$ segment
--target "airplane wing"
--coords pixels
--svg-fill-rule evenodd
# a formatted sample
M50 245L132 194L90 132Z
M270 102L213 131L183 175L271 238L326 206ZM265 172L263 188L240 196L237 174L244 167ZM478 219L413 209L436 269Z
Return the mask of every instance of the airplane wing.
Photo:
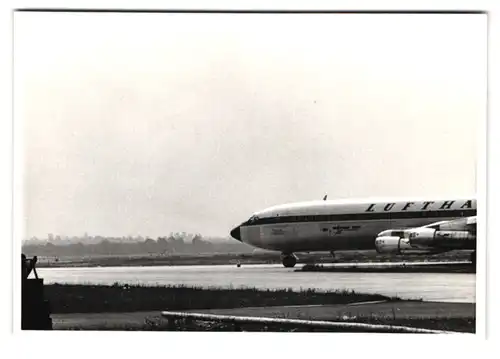
M452 220L442 221L437 222L423 226L417 228L432 228L438 230L455 230L455 231L459 230L472 231L475 233L476 225L476 220L477 216L470 216Z

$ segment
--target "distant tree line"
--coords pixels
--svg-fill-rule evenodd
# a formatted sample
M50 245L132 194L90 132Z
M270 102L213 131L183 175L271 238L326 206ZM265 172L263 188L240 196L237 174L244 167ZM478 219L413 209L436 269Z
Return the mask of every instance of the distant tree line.
M203 239L201 235L170 235L170 236L157 238L156 240L148 237L142 240L134 240L115 238L105 238L101 237L97 242L95 238L77 241L59 240L43 240L32 239L23 243L22 248L22 252L29 256L77 256L100 255L135 255L156 254L163 255L186 254L204 254L227 253L251 253L253 248L243 243L233 240L220 240L215 241Z

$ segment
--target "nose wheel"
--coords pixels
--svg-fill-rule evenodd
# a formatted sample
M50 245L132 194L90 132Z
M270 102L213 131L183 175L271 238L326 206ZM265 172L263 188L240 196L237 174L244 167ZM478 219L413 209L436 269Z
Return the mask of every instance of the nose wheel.
M296 265L297 261L297 259L295 255L291 254L282 254L281 259L282 259L282 263L285 268L292 268Z

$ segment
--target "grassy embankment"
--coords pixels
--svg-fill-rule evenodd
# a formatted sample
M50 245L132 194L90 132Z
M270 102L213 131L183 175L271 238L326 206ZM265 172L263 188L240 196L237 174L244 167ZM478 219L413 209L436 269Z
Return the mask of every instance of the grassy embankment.
M178 286L164 286L154 287L119 285L106 286L94 285L67 285L53 284L45 286L45 297L49 300L52 313L113 313L143 311L158 311L157 315L145 318L134 325L118 325L109 322L92 330L136 330L155 331L160 330L195 331L301 331L300 329L277 326L247 325L240 327L230 324L211 322L182 321L168 321L160 316L161 310L178 311L202 309L220 309L276 306L332 304L343 304L376 301L402 302L399 298L373 294L356 293L352 291L318 291L310 289L300 291L284 290L259 290L254 288L232 289L206 288ZM439 319L419 318L400 319L389 316L381 316L376 313L370 315L342 320L374 324L401 325L430 329L475 332L475 318L444 318ZM74 330L82 329L75 325ZM275 317L282 317L278 312Z
M192 287L182 286L159 286L155 287L139 286L132 286L117 284L110 286L96 285L45 284L45 297L50 303L52 313L84 313L177 310L255 307L289 305L342 304L365 301L392 300L399 300L399 298L373 294L364 294L351 291L320 291L309 289L300 291L284 290L260 290L253 288L239 288L231 289Z

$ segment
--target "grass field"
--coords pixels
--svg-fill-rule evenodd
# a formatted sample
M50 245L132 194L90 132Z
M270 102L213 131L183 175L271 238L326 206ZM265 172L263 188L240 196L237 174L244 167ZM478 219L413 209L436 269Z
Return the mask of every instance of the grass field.
M119 285L106 286L102 285L67 285L53 284L45 286L45 299L49 300L53 319L56 324L54 329L73 330L118 330L163 331L305 331L296 328L256 325L238 325L213 322L177 320L169 321L161 317L161 311L183 311L218 312L222 314L268 316L278 318L286 318L299 315L299 319L318 320L349 321L361 323L408 326L422 328L475 333L475 311L463 303L458 309L456 303L439 303L435 304L419 301L405 301L398 298L374 294L366 294L349 291L317 291L312 289L299 291L285 290L259 290L254 288L238 289L202 288L197 287L175 286L154 287Z
M177 310L254 307L259 306L334 304L341 304L365 301L392 300L399 300L399 298L373 294L364 294L351 291L318 291L311 289L299 291L285 290L259 290L254 288L232 289L207 288L180 286L161 286L155 287L119 285L106 286L102 285L72 285L52 284L45 286L45 297L50 303L52 313L88 313L111 312L124 312L162 310Z

